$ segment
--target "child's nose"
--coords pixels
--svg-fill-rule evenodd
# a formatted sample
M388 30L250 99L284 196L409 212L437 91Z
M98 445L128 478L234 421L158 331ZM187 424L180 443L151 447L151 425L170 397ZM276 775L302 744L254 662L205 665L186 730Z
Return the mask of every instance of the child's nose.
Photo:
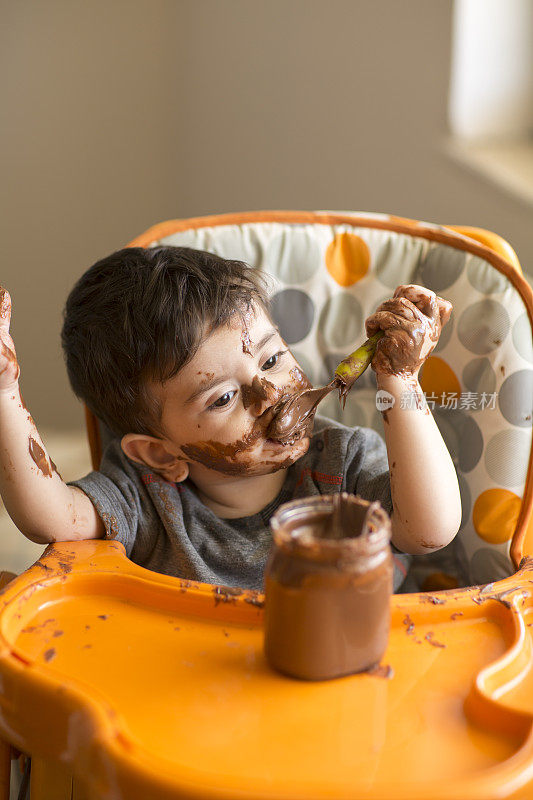
M256 416L259 416L278 401L282 393L281 389L277 387L265 378L260 378L256 375L253 379L251 385L242 385L241 390L243 405L245 409L250 408L252 413Z

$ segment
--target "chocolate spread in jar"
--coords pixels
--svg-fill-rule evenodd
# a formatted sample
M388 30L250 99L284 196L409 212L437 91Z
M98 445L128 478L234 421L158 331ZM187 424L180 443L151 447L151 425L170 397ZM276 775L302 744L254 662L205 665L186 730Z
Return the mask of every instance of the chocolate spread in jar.
M390 623L390 600L393 572L390 545L390 519L379 503L371 503L345 493L296 500L281 506L271 520L274 542L265 575L265 655L271 666L290 676L310 680L323 680L368 670L379 662L387 646Z

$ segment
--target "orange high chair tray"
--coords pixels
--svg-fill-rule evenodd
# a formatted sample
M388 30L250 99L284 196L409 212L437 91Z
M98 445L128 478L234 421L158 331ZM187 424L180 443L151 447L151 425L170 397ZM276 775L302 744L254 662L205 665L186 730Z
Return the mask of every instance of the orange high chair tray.
M111 541L54 544L30 570L13 582L4 593L0 653L2 665L1 725L4 735L21 750L60 762L82 781L90 798L277 798L307 800L318 798L456 799L527 798L533 794L533 679L531 667L533 612L533 563L528 560L516 575L495 584L427 595L394 595L392 602L392 630L388 649L377 671L318 683L289 679L269 669L262 653L262 598L257 593L189 582L152 573L126 560L122 546ZM36 790L32 797L60 797L44 790Z
M263 596L255 592L192 582L149 572L129 560L121 543L110 541L52 544L31 568L0 591L0 732L5 741L32 756L31 800L218 798L226 800L496 800L533 798L533 560L531 554L531 467L511 523L499 517L518 572L495 582L431 593L394 595L391 602L392 625L388 648L379 667L370 672L322 682L297 681L272 671L263 655ZM458 248L498 263L526 299L531 317L531 295L512 249L494 234L474 229L447 229L394 218L365 220L371 230L413 231L429 241L455 241ZM169 222L155 227L132 244L144 246L175 231L244 220L352 224L350 216L284 212L265 213ZM94 420L88 419L93 460L98 465L101 449Z

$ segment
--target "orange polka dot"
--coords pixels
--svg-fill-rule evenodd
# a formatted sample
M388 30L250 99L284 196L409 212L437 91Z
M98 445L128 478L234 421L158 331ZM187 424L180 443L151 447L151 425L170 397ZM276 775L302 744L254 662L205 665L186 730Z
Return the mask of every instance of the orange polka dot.
M341 286L346 287L355 283L365 276L370 266L370 253L367 245L362 239L354 234L345 232L336 235L327 248L325 257L327 270L335 281Z
M461 392L461 386L457 377L449 365L441 358L434 356L430 356L426 361L421 372L420 380L420 384L424 393L427 397L431 395L433 400L438 404L443 404L450 401L449 395L455 393L458 399ZM445 397L441 397L444 393Z
M473 524L478 535L485 541L491 544L501 544L511 539L515 529L521 505L521 498L512 492L504 489L496 488L484 491L478 497L474 505L473 514Z
M436 572L428 575L423 582L421 587L422 591L426 592L454 589L458 587L458 580L453 576L440 572Z

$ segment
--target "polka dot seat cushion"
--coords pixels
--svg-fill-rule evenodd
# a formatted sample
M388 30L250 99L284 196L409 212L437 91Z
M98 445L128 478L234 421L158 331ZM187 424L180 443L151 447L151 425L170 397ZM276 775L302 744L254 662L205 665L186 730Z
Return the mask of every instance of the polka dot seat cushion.
M155 226L130 244L152 246L163 244L189 246L247 262L271 275L273 316L298 361L315 384L329 381L337 363L365 339L364 320L399 284L418 283L433 290L452 302L455 310L425 368L420 381L456 467L463 506L461 529L454 547L459 549L466 583L484 583L512 573L511 541L523 540L531 505L531 477L528 473L532 443L533 360L531 289L517 271L491 250L459 234L439 226L378 215L264 212L172 221ZM348 425L369 426L383 432L381 414L375 409L375 374L369 369L352 390L343 413L335 396L327 397L319 411Z

